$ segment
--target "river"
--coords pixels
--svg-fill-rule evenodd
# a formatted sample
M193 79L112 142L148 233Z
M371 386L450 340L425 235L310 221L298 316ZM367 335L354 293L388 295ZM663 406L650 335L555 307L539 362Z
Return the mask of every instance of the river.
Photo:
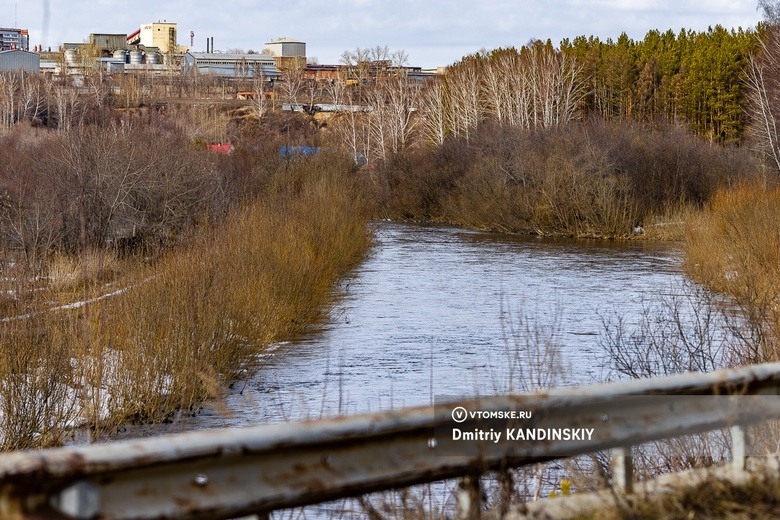
M670 244L635 241L572 240L513 236L442 227L383 222L376 225L376 245L364 263L342 284L343 297L321 328L294 342L280 345L263 357L258 374L233 386L224 406L205 407L200 414L163 429L170 431L242 426L378 411L432 403L437 396L472 396L535 389L537 383L571 386L602 381L611 374L601 343L605 320L620 315L628 324L640 321L643 311L655 301L683 290L681 252Z

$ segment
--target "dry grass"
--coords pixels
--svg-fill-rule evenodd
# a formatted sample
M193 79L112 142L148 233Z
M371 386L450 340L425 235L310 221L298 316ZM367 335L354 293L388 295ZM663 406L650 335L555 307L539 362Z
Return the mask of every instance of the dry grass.
M641 237L650 240L670 241L681 242L685 241L688 227L688 223L696 221L701 213L701 209L691 205L680 202L676 204L670 204L665 210L658 213L649 215L642 224L643 230Z
M233 381L269 343L291 337L322 318L334 300L333 283L361 260L372 240L365 210L355 188L353 174L336 161L326 158L291 164L274 179L266 195L240 206L219 223L203 224L188 245L165 255L152 266L140 267L125 276L126 291L111 298L96 299L106 287L93 282L115 266L102 254L84 255L80 261L60 256L49 271L53 286L72 293L78 288L81 299L93 302L77 309L48 312L50 292L26 305L36 311L33 318L0 322L0 388L0 439L8 449L58 444L68 425L84 422L101 433L110 431L129 421L160 422L177 412L190 413L205 399L220 396L225 385Z
M719 293L727 295L744 314L748 327L743 331L748 349L740 353L742 363L777 361L780 357L780 281L777 275L780 269L780 188L766 188L760 184L746 184L720 191L713 197L709 210L689 222L686 243L685 269L694 280Z
M68 291L81 288L84 286L111 280L121 271L120 262L112 250L106 250L90 249L80 254L74 255L59 253L55 254L47 263L48 288L55 292Z
M696 486L690 487L682 487L677 493L637 499L629 497L618 503L600 508L589 513L571 517L581 520L600 519L611 520L628 519L637 520L661 518L687 520L695 518L746 519L777 519L777 508L780 503L780 481L775 476L755 475L746 482L738 484L715 478L711 478Z

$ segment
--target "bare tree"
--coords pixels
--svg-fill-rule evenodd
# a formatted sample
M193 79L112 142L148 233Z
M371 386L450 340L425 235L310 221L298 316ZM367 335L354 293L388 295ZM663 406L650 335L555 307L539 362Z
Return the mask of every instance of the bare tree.
M485 52L469 57L449 68L445 75L445 88L431 91L441 98L434 106L444 110L446 122L438 125L454 136L469 139L470 132L486 117L491 117L500 123L526 128L551 127L566 123L577 117L581 106L584 93L580 79L581 68L572 60L549 44L535 42L518 51L512 48L497 50L490 54Z
M108 102L108 88L105 82L105 75L104 70L100 67L98 67L88 74L85 74L84 83L89 91L94 102L94 106L99 114L103 112Z
M340 67L337 71L337 78L332 79L324 83L323 87L325 91L326 95L334 106L334 111L339 111L344 103L347 87L347 78L346 71Z
M377 85L378 89L385 90L385 104L382 108L382 112L386 115L387 137L389 141L390 151L394 154L400 153L407 149L412 141L413 134L416 128L418 120L414 115L419 103L419 87L412 83L407 70L403 68L398 68L393 71L393 74L386 77Z
M252 79L252 89L253 95L252 104L259 121L262 121L268 109L265 88L265 76L261 65L257 64L254 68L254 73Z
M6 194L8 199L3 209L3 222L5 230L4 234L11 244L23 252L27 266L33 273L37 273L42 267L44 261L59 237L56 213L52 211L51 202L50 183L35 174L24 176L16 179L15 190Z
M79 100L77 90L64 85L58 85L53 92L57 127L60 132L67 132L73 127L79 123L79 117L81 105Z
M749 59L746 78L750 101L749 110L752 117L752 123L751 130L759 151L767 157L776 169L780 171L780 116L778 108L780 101L780 37L777 26L773 25L767 28L766 35L762 43L761 51Z
M762 11L764 16L765 21L771 25L778 25L780 22L780 2L768 0L758 0L758 9Z
M527 63L526 72L533 95L532 100L533 105L532 118L533 126L551 127L571 121L574 117L583 95L583 91L578 80L580 69L570 58L546 45L537 42L523 50L527 53Z
M486 101L486 108L493 114L497 121L504 122L507 117L507 110L510 105L508 98L510 91L507 87L507 80L513 71L505 69L504 65L507 63L507 59L502 56L507 54L512 57L516 56L516 52L513 48L499 51L501 57L497 57L490 61L488 66L486 66L482 74L482 85L484 94Z
M0 122L4 128L9 128L15 124L16 110L17 91L19 87L19 74L12 72L0 72Z
M291 107L294 107L305 86L305 63L298 59L294 59L284 65L281 72L281 88L284 102L289 103Z
M436 145L443 144L448 134L447 121L447 94L444 82L437 78L428 83L420 97L420 104L422 116L422 130L425 137L432 143Z
M451 101L448 113L448 125L455 137L462 137L468 140L471 131L481 120L484 112L481 91L480 65L476 58L467 58L451 68L446 77L447 88Z
M356 88L346 88L340 91L339 98L343 104L337 105L337 114L331 125L333 132L341 146L348 150L355 163L360 163L363 159L371 163L373 156L371 152L372 148L370 113L370 108L361 103L361 91Z

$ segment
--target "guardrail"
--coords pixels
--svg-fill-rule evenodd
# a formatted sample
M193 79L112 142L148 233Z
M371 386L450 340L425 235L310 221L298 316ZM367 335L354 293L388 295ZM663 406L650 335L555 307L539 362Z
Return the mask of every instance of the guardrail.
M189 433L99 445L10 453L0 457L0 518L38 518L50 516L82 519L225 518L255 514L451 478L466 477L472 498L481 473L575 455L615 448L625 463L615 474L619 485L630 488L630 457L625 457L627 446L726 427L742 432L741 426L780 416L780 399L722 398L737 404L726 409L701 396L777 396L780 392L780 363L715 372L556 390L541 394L499 396L448 404L319 421ZM582 428L594 430L590 439L548 440L544 442L471 442L456 446L456 454L440 454L454 427L468 431L492 424L470 417L459 423L453 421L453 407L484 411L528 410L547 428ZM738 434L734 444L734 463L744 465L745 445ZM463 515L478 515L478 500L463 501ZM661 399L652 396L675 396Z

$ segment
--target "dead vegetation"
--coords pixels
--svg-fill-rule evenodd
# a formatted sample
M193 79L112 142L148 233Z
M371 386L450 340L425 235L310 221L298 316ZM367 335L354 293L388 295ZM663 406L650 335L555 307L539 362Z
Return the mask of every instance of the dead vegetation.
M205 398L219 398L227 384L254 371L254 359L268 344L295 336L322 318L334 301L333 284L360 260L370 244L369 210L360 197L360 180L353 164L334 153L298 161L279 158L277 141L257 142L228 155L215 154L189 139L178 127L189 122L180 115L152 113L147 125L121 120L59 133L21 127L0 138L0 244L4 253L0 362L0 447L10 449L57 445L72 427L88 425L95 439L129 421L152 423L168 420L175 413L194 413Z

